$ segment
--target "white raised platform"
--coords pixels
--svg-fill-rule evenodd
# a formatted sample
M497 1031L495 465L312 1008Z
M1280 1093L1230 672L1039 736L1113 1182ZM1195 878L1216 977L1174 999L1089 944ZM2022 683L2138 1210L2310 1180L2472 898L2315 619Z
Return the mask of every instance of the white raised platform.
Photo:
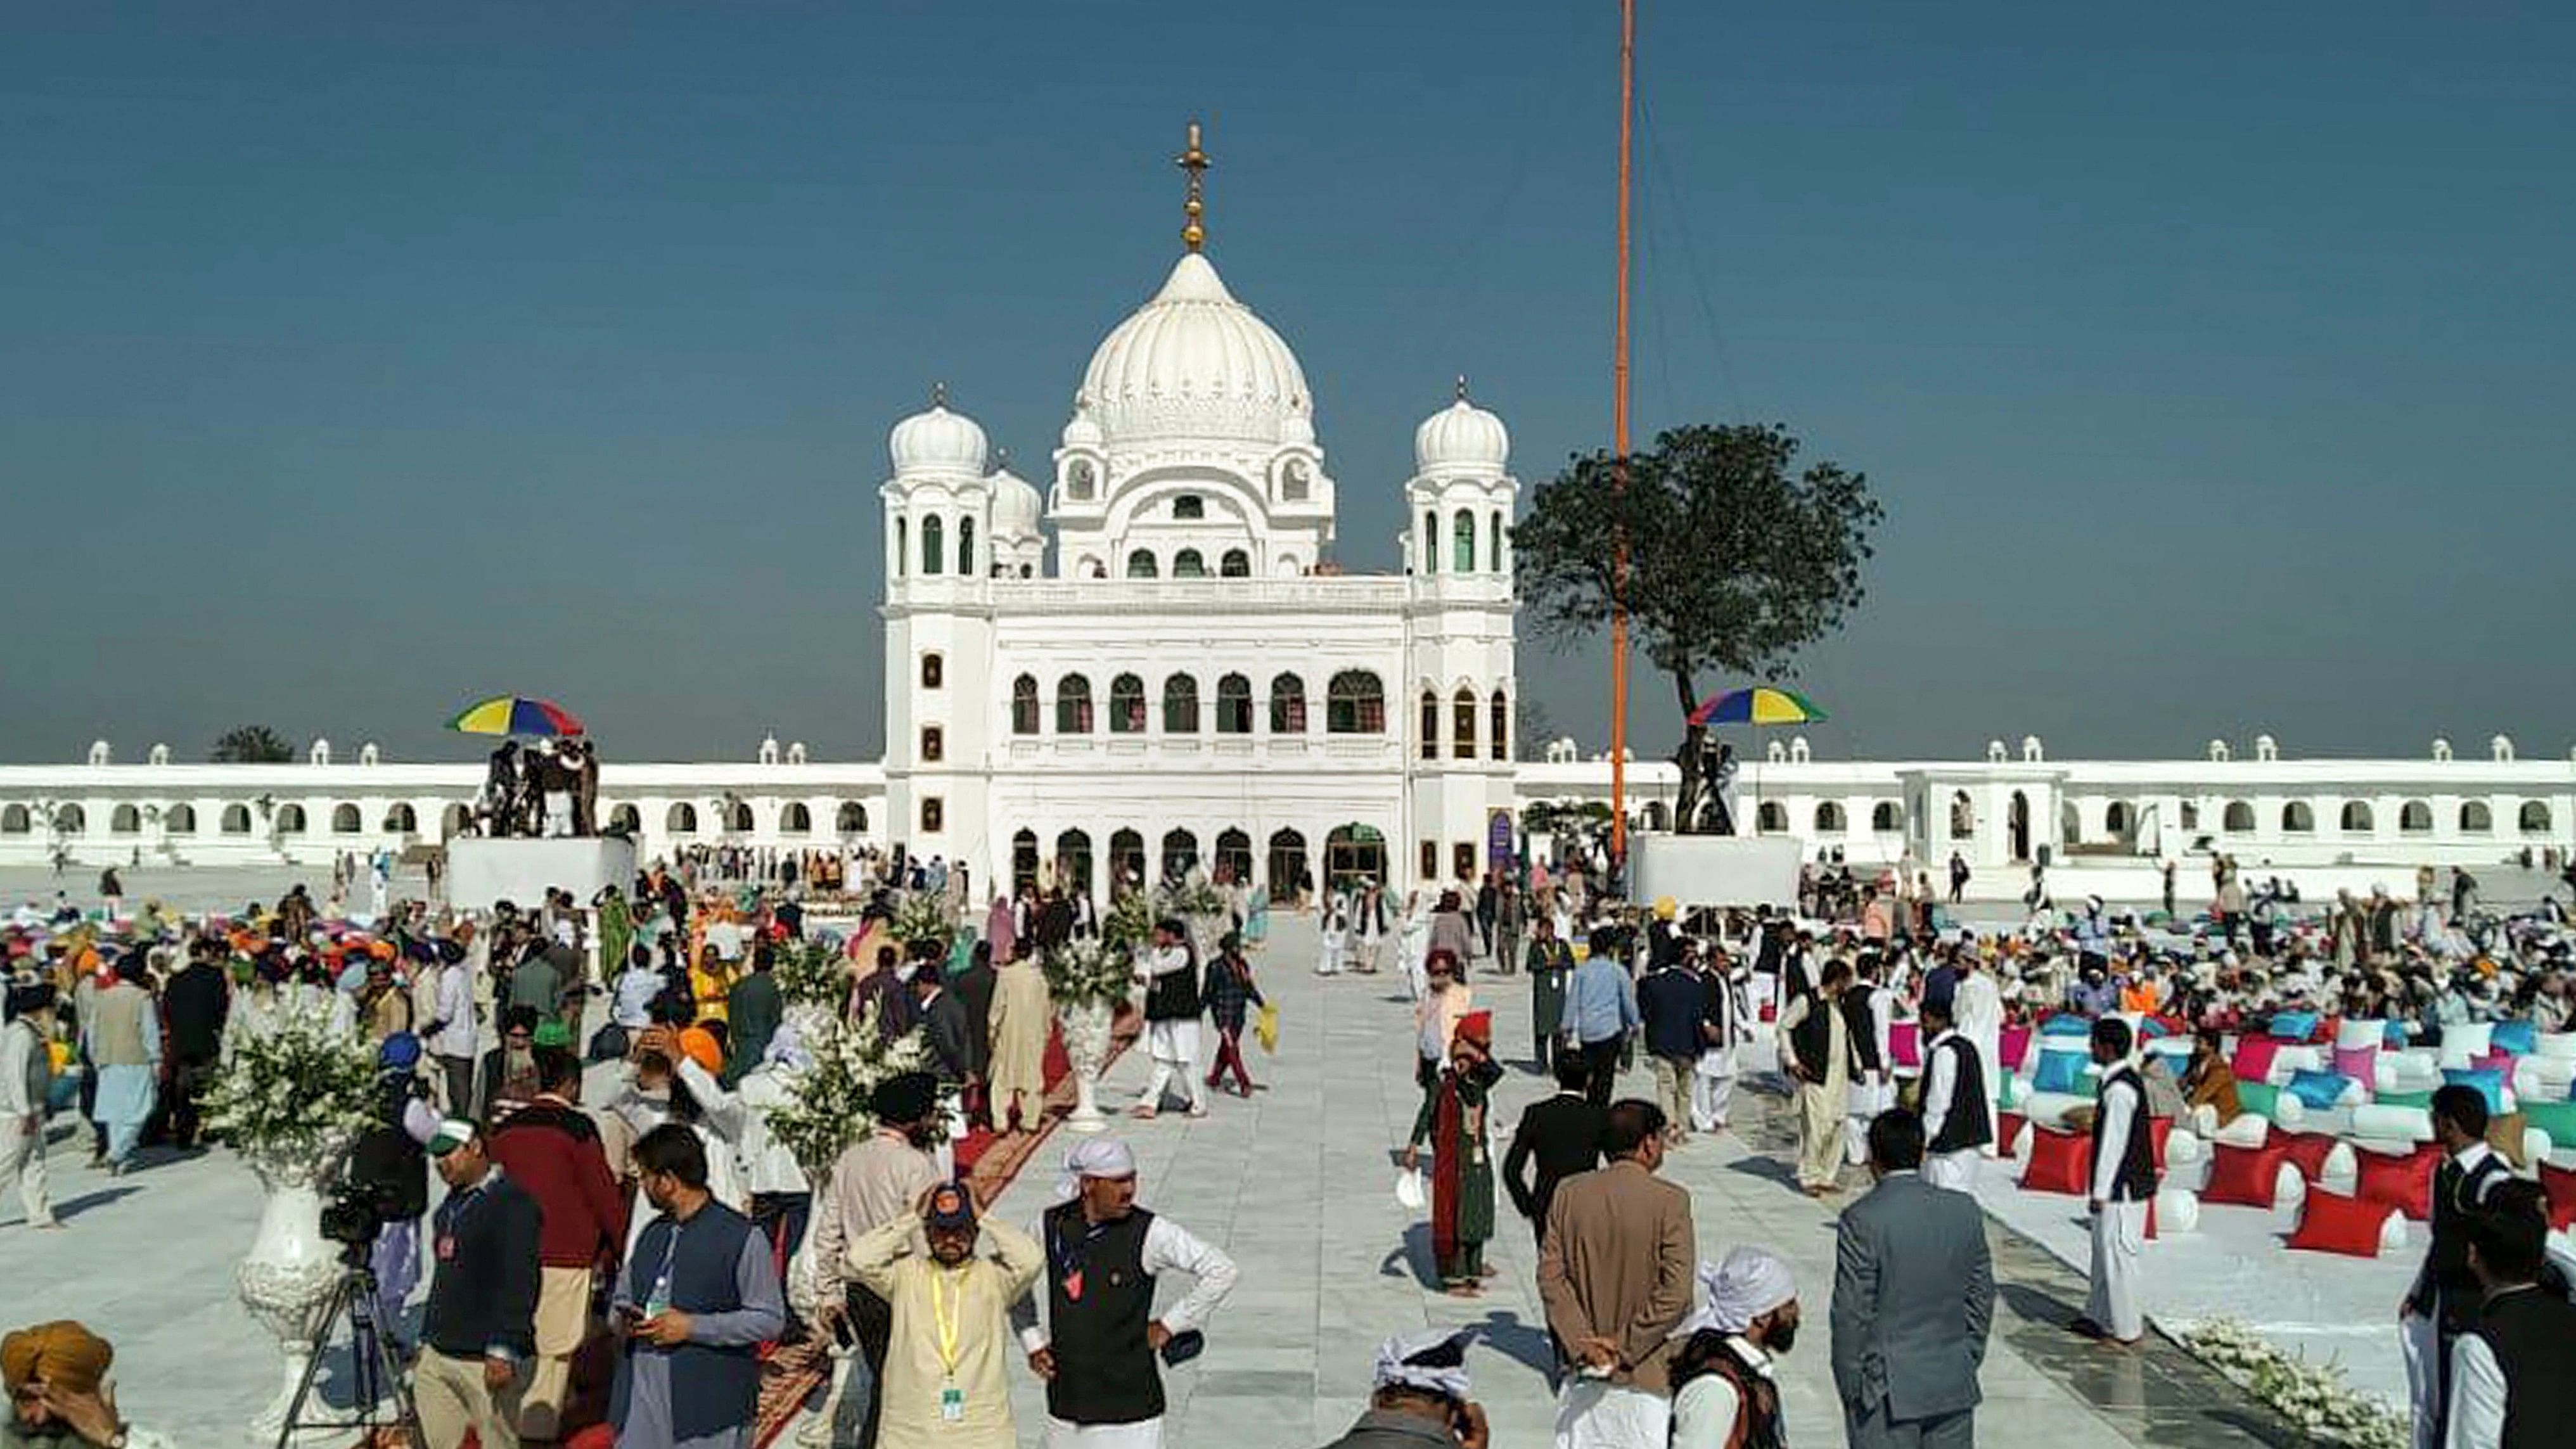
M606 885L631 888L636 874L636 851L632 840L612 837L580 838L466 838L448 842L445 894L450 906L486 911L504 899L526 909L541 905L547 888L563 889L585 906Z
M1650 903L1668 895L1682 907L1795 906L1805 844L1793 836L1726 836L1641 834L1633 837L1632 861L1635 901Z

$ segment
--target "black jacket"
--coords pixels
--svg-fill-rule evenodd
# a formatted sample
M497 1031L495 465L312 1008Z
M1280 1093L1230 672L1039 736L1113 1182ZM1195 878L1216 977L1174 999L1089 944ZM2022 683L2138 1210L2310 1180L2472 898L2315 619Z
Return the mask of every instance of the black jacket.
M923 1006L921 1016L924 1044L930 1054L929 1069L945 1083L959 1083L974 1069L973 1049L970 1044L970 1023L967 1009L954 990L944 988Z
M950 981L946 991L955 996L964 1009L967 1029L967 1052L970 1071L979 1077L989 1074L989 1026L991 1005L997 984L996 971L992 966L971 964Z
M1504 1162L1504 1182L1515 1208L1531 1221L1543 1223L1557 1187L1566 1178L1598 1168L1601 1158L1601 1141L1607 1125L1607 1108L1593 1104L1580 1093L1563 1092L1526 1107L1518 1123ZM1528 1178L1527 1169L1535 1160L1535 1179Z
M200 960L175 973L163 989L162 1004L168 1020L171 1051L176 1059L184 1061L210 1061L218 1057L230 1002L230 987L221 968Z
M530 1193L497 1172L483 1188L452 1194L433 1217L430 1244L436 1271L424 1317L422 1342L449 1357L477 1361L498 1347L523 1359L534 1355L534 1320L539 1284L541 1210Z

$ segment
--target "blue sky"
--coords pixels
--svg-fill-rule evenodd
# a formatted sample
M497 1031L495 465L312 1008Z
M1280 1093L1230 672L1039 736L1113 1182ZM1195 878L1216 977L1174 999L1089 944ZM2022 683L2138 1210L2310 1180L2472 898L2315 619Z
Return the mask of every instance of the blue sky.
M768 731L838 756L878 747L878 508L885 430L941 381L1019 460L1045 458L1092 345L1155 286L1176 252L1178 132L1194 114L1209 124L1211 256L1302 356L1342 499L1342 561L1392 568L1412 429L1461 371L1510 423L1525 484L1607 440L1615 6L1440 0L1099 4L50 6L21 10L0 55L0 485L15 543L0 759L73 760L94 736L196 756L223 727L253 721L413 757L464 752L436 723L471 695L516 687L573 705L621 758L745 756ZM1836 715L1819 753L1976 755L1988 737L2042 733L2058 755L2194 754L2208 737L2275 733L2288 753L2419 752L2434 733L2565 750L2576 682L2564 665L2576 386L2576 203L2564 178L2576 124L2576 11L2562 5L1771 6L1647 0L1636 392L1642 424L1775 419L1874 480L1889 508L1866 608L1800 675ZM1607 721L1603 656L1528 642L1523 681L1560 725L1597 744ZM1643 680L1634 748L1669 748L1669 689Z

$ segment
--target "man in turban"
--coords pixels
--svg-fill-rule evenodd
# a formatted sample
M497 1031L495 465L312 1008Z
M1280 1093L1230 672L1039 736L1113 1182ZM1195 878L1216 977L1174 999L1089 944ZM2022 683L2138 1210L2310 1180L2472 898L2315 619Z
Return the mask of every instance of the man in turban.
M1489 1274L1481 1254L1495 1227L1495 1196L1488 1127L1491 1090L1503 1074L1490 1055L1491 1013L1479 1011L1460 1018L1445 1065L1426 1090L1404 1157L1408 1171L1418 1163L1421 1146L1429 1140L1433 1156L1431 1238L1443 1289L1453 1296L1480 1296L1482 1279Z
M1436 1331L1392 1337L1380 1347L1369 1408L1345 1435L1326 1449L1424 1449L1427 1444L1454 1443L1461 1449L1485 1449L1490 1437L1485 1410L1468 1397L1471 1385L1465 1352L1482 1331L1473 1327Z
M113 1347L75 1321L56 1321L18 1330L0 1338L0 1380L5 1380L11 1415L0 1427L0 1444L38 1443L93 1446L97 1449L169 1449L166 1438L132 1429L121 1420L107 1372L113 1361Z
M1790 1266L1778 1256L1758 1247L1738 1246L1717 1267L1702 1264L1698 1275L1708 1301L1674 1332L1683 1343L1674 1361L1672 1449L1778 1449L1787 1442L1773 1362L1793 1346L1801 1316Z

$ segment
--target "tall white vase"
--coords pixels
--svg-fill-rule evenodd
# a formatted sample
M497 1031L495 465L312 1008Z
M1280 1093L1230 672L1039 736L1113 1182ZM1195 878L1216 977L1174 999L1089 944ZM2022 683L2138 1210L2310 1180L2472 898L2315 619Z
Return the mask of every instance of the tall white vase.
M275 1439L309 1364L317 1350L318 1319L342 1273L338 1246L324 1238L320 1230L321 1201L317 1183L339 1154L337 1146L308 1154L253 1157L251 1164L267 1192L256 1238L236 1273L237 1292L246 1310L278 1340L283 1358L279 1391L248 1426L254 1438Z
M1105 1129L1108 1121L1099 1109L1096 1093L1100 1077L1105 1068L1112 1035L1113 1009L1105 1002L1062 1007L1057 1014L1062 1037L1076 1087L1076 1106L1064 1124L1074 1132L1095 1133Z

